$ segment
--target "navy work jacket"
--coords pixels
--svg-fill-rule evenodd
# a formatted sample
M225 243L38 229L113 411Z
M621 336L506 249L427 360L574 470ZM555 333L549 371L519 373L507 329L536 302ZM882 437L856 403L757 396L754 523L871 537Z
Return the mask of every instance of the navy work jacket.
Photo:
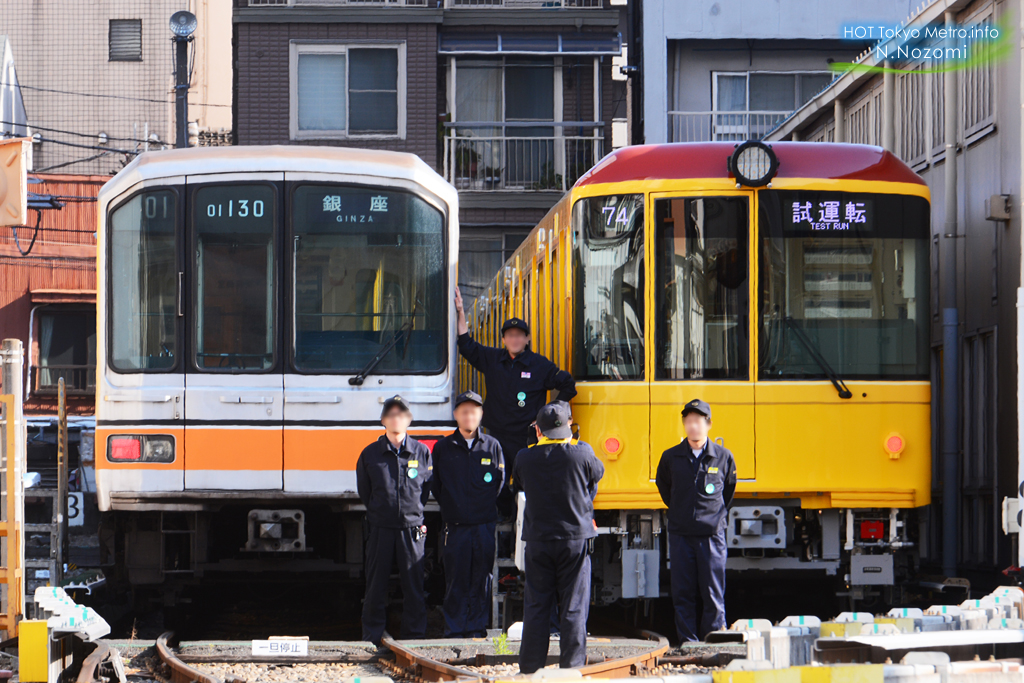
M656 484L662 499L668 508L668 529L670 533L692 536L712 536L724 529L727 522L727 510L732 501L736 485L736 469L733 455L730 451L709 439L699 460L695 460L688 442L684 441L664 452L659 463L656 476Z
M569 401L577 394L574 380L568 372L561 370L547 358L528 349L513 359L504 348L488 347L478 343L467 333L458 336L458 349L471 365L484 374L487 389L484 404L483 426L490 431L503 434L514 434L525 432L547 400L547 390L558 389L558 400ZM525 405L518 405L521 399Z
M390 446L386 435L382 435L379 439L365 447L357 460L356 469L358 494L367 511L367 521L372 525L384 528L401 529L420 526L423 522L423 507L429 496L432 471L432 459L428 447L411 436L406 437L400 453L396 453Z
M514 491L523 491L526 495L522 537L524 541L578 540L596 537L597 532L593 524L593 503L598 483L604 477L604 467L589 444L582 442L573 444L567 440L538 444L522 450L516 456L511 484Z
M458 429L437 442L432 450L433 466L431 485L434 496L440 507L445 524L464 525L492 523L497 520L496 500L503 485L505 476L503 454L499 442L493 437L479 432L471 447Z

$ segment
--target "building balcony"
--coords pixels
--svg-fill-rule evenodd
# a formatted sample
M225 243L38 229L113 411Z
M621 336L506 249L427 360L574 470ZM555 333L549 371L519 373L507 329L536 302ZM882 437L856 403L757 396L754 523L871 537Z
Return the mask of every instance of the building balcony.
M519 192L566 191L603 156L604 139L603 122L535 122L514 124L506 123L453 123L448 125L444 143L443 176L460 191L504 191Z
M57 396L59 379L64 378L67 395L72 396L89 396L95 394L96 376L96 369L94 365L55 365L37 366L33 365L30 369L31 373L30 380L33 395L42 396Z
M744 141L761 139L793 112L789 111L708 111L698 112L668 111L668 142Z

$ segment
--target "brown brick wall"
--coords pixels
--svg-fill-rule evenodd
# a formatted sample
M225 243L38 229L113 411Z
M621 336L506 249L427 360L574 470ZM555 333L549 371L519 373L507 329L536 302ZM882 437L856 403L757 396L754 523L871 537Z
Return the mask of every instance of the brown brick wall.
M429 23L410 24L260 23L241 23L236 25L236 141L241 145L286 144L335 145L417 153L427 164L437 167L437 25ZM291 40L328 40L342 42L353 40L405 41L407 60L406 140L313 140L293 141L289 139L289 48Z

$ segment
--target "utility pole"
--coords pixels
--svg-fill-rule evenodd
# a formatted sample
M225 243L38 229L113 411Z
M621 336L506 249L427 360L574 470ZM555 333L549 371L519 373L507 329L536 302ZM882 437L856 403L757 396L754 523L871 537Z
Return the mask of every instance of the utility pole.
M192 33L196 30L197 20L194 14L186 11L178 11L173 14L170 21L170 29L174 35L175 49L175 79L176 117L175 121L176 129L176 148L183 148L188 146L188 103L187 99L189 86L188 51L188 43L192 41Z

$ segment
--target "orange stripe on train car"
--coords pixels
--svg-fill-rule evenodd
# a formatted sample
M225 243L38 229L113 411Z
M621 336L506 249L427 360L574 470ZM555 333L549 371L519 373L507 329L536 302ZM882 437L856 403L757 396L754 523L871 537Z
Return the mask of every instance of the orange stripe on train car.
M149 428L125 430L97 429L96 436L97 450L96 469L117 468L167 470L187 469L192 470L309 470L313 471L354 470L359 455L366 446L379 438L383 432L379 429L341 429L337 428L291 429L259 429L200 427L188 427L186 438L184 429ZM112 463L106 460L106 442L109 437L123 434L168 434L174 436L176 442L175 461L171 463ZM413 436L447 436L452 428L412 428L409 433Z

